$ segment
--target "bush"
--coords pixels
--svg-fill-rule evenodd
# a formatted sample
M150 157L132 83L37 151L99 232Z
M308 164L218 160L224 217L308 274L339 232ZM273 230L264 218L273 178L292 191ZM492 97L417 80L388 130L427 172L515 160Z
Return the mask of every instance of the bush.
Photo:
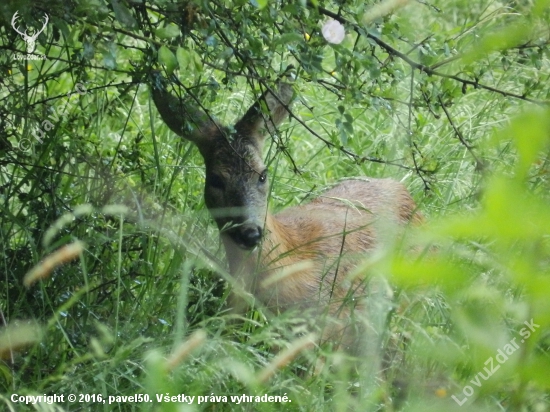
M246 2L83 0L24 3L9 0L0 4L0 113L0 240L3 252L0 288L0 401L10 410L25 410L18 396L61 395L65 398L26 407L41 410L103 409L140 410L481 410L540 411L548 409L549 284L549 120L548 1L416 1L281 2L261 0ZM384 374L374 376L328 348L307 348L307 342L288 333L299 322L292 316L269 317L256 308L239 317L227 312L224 256L202 199L204 172L198 151L169 132L152 104L147 83L152 70L161 70L199 105L227 124L236 119L262 91L271 86L290 63L296 68L297 102L266 154L272 180L271 204L274 211L305 201L342 176L394 176L408 186L428 221L407 243L391 242L377 256L366 256L359 270L386 276L396 291L392 310L382 329ZM339 44L337 23L323 33L323 25L332 20L342 24L346 35ZM318 375L313 373L321 357L328 364ZM37 34L34 45L22 36ZM175 397L158 402L157 394Z

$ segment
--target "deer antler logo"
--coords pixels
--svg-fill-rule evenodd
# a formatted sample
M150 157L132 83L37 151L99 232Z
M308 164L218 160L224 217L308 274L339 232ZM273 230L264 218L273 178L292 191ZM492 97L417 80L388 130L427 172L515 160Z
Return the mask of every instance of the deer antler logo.
M45 12L43 27L38 31L27 35L27 30L24 32L21 31L16 27L17 21L19 18L18 11L16 11L13 16L11 22L12 26L17 33L21 35L23 39L27 44L27 53L32 54L36 46L36 40L40 33L44 31L49 20L48 16Z

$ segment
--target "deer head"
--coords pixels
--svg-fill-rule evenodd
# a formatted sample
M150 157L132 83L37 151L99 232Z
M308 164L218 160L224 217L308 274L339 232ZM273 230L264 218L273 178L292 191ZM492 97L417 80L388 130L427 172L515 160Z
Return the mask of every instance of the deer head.
M196 108L196 103L184 98L179 98L167 92L160 75L156 74L153 87L153 99L165 123L176 133L196 145L205 161L206 177L204 194L205 202L219 229L224 241L229 240L243 250L252 250L261 242L267 209L268 185L268 174L263 159L263 147L267 135L274 132L276 126L281 123L288 114L287 108L293 97L293 89L289 84L280 82L276 92L267 91L252 105L241 119L232 127L220 125L205 112Z
M36 40L38 37L44 30L49 20L47 13L44 16L44 23L41 29L35 32L31 35L27 34L27 30L24 32L17 28L16 24L19 17L17 10L13 16L11 22L12 26L16 32L22 36L24 40L27 44L27 53L33 53L36 45Z

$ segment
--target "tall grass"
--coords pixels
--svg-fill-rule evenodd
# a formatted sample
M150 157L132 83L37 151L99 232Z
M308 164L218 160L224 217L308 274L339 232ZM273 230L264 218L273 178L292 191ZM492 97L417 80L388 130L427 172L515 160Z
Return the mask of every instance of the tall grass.
M293 107L294 118L284 124L266 154L272 184L270 202L273 211L307 201L340 178L358 176L393 177L406 183L428 221L403 242L390 242L374 256L365 256L357 268L361 274L386 278L395 293L388 312L378 312L376 333L367 341L360 358L313 343L302 314L288 313L276 316L253 302L245 313L232 313L227 304L230 281L223 251L203 201L204 170L200 156L190 144L176 138L160 120L143 80L130 64L142 57L133 38L130 47L118 51L118 70L97 70L97 63L108 64L108 49L98 52L83 71L64 62L78 38L48 47L48 60L13 64L0 92L2 103L0 177L0 393L0 409L11 410L297 411L430 411L549 411L548 345L550 320L548 170L549 112L515 98L442 80L396 63L393 77L373 78L369 96L336 95L312 80L329 80L342 74L344 65L316 79L304 70L296 83L297 99ZM445 70L479 71L479 81L544 100L549 91L528 82L548 76L547 45L539 58L529 54L535 47L501 52L491 42L482 44L487 56L449 62ZM438 55L429 48L477 45L468 33L493 34L499 1L479 9L479 21L467 20L474 11L456 7L454 15L426 14L418 6L390 21L412 37L420 20L434 33L433 44L426 40L420 53L427 64ZM181 81L210 84L202 98L223 123L232 123L252 101L254 93L241 78L223 86L224 73L206 66L200 75L175 70ZM61 402L23 405L18 396L66 395ZM336 66L345 53L337 48L326 50L325 63ZM496 358L514 338L518 347L501 364ZM32 134L47 119L53 126L39 142ZM87 93L65 96L79 81L87 84ZM344 153L338 145L365 158L358 162ZM456 129L468 139L471 149L458 139ZM0 33L3 51L10 47L7 37ZM489 358L499 370L488 376ZM332 146L314 137L314 132L327 139ZM437 96L449 103L443 111ZM352 127L342 125L352 117Z

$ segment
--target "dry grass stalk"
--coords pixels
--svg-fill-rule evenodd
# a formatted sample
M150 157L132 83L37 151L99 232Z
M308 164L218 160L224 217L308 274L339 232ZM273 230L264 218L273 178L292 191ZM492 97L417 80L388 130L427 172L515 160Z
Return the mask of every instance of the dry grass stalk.
M169 357L167 361L167 369L172 370L175 368L185 360L193 350L202 345L205 341L207 336L205 330L198 330L193 333L190 337L177 348L172 353Z
M257 374L257 381L261 382L265 382L271 378L276 372L284 367L294 359L303 351L314 346L318 337L312 333L298 339L291 344L291 346L282 351L262 370Z
M26 274L23 280L23 284L28 288L38 281L48 277L55 268L63 264L71 261L80 256L84 249L85 244L79 240L58 249L54 252L46 257L43 261L38 264Z

